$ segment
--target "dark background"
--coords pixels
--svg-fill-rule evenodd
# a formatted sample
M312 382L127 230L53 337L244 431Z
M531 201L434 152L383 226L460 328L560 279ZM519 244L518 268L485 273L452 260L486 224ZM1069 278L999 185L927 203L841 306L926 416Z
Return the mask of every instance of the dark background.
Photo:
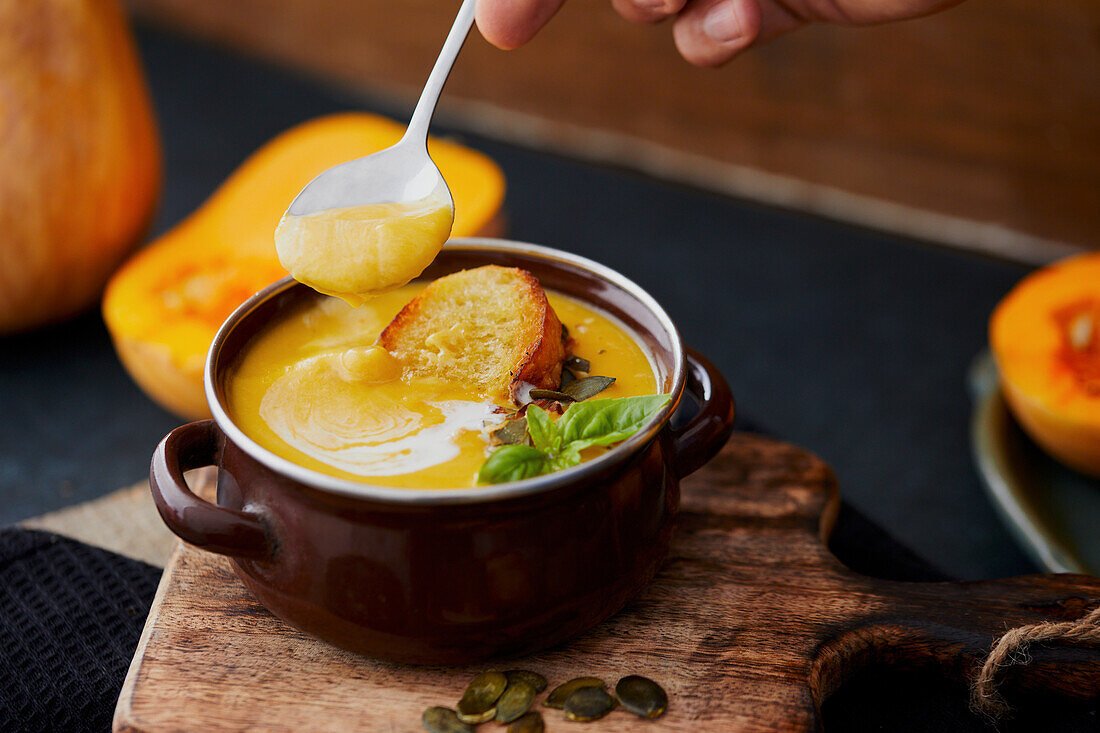
M741 416L821 455L835 468L845 499L918 553L951 575L968 579L1034 572L998 520L981 489L969 455L966 373L969 362L985 345L987 316L998 299L1027 271L1024 267L739 201L460 134L458 138L498 160L508 179L507 209L511 238L558 247L596 259L626 274L652 293L680 326L685 341L717 362L731 383ZM119 365L97 312L63 325L0 340L0 382L5 410L0 429L0 523L7 523L97 496L142 479L154 444L180 421L145 398ZM290 125L327 112L361 107L399 116L408 114L239 57L147 28L137 33L157 111L165 154L165 191L153 234L162 233L194 209L251 151Z

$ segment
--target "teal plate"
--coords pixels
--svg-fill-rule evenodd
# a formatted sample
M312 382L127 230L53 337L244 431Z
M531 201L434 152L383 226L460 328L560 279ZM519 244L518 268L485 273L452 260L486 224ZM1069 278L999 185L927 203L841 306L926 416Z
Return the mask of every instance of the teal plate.
M979 356L971 367L970 383L975 405L971 425L971 440L973 455L984 486L1002 518L1032 559L1047 571L1086 573L1100 576L1100 480L1090 478L1066 468L1045 454L1020 428L1008 408L998 384L996 370L990 355L986 353Z

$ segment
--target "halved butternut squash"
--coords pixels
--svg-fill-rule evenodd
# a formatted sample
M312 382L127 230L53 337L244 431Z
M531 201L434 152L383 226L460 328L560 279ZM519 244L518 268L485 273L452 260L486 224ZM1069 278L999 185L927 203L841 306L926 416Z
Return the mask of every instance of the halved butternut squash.
M1026 277L1005 297L993 313L990 326L990 339L1007 403L1027 433L1053 457L1080 471L1100 478L1100 253L1089 253L1058 262Z
M188 419L209 415L202 387L202 366L214 333L227 316L250 295L286 274L276 256L272 235L287 204L310 179L331 166L386 148L399 140L405 127L390 120L365 113L342 113L306 122L279 135L247 159L192 215L131 258L110 280L103 301L103 315L122 362L139 385L159 404ZM501 235L504 175L491 159L466 147L440 139L430 139L429 150L452 191L456 210L452 236Z
M15 332L62 320L95 305L111 275L146 235L160 192L160 146L152 110L140 64L123 9L116 0L37 0L0 3L0 335Z

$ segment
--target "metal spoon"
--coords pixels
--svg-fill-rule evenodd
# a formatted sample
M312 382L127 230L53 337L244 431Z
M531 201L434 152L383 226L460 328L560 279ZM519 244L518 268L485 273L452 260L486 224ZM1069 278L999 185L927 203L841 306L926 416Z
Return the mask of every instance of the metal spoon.
M419 201L429 197L444 199L453 211L453 199L443 178L427 151L427 132L440 95L455 60L473 24L476 0L464 0L413 113L405 134L400 141L391 147L373 154L332 167L314 178L295 198L286 211L286 215L303 216L330 209L391 202L400 203Z

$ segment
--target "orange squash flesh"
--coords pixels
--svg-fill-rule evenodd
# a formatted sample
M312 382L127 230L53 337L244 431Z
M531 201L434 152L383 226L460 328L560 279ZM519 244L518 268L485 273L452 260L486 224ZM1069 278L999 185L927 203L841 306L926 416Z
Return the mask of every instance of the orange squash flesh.
M244 162L192 215L130 259L110 280L103 301L104 318L122 362L139 385L161 405L189 420L209 415L202 384L202 371L206 353L219 325L250 295L286 275L276 256L272 235L286 206L306 183L328 167L386 148L399 140L405 127L390 120L365 113L343 113L306 122L274 138ZM445 140L430 139L429 150L452 191L456 212L451 236L500 235L504 189L504 176L494 162L480 153Z
M1016 286L994 311L990 326L990 339L1007 403L1027 433L1052 456L1078 471L1100 478L1100 252L1070 258L1033 273Z

